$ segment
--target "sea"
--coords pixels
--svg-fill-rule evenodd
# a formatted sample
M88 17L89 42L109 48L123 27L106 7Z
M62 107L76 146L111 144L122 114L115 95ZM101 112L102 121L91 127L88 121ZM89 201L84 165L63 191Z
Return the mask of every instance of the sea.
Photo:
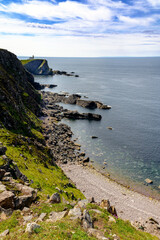
M129 188L151 197L160 199L160 57L136 58L127 57L115 58L56 58L46 58L50 67L54 70L62 70L68 72L75 72L79 77L59 75L49 76L44 77L40 76L35 77L35 81L45 84L57 84L56 88L50 89L46 88L45 91L74 93L80 94L82 99L97 100L112 106L111 110L103 110L99 109L91 110L74 105L59 104L66 108L83 112L90 112L102 115L102 121L76 120L63 120L62 122L68 124L71 128L74 134L72 139L77 139L77 142L81 144L81 150L89 156L92 164L97 170ZM154 182L148 185L145 181L148 178ZM98 136L94 140L92 136ZM112 130L108 129L110 126Z

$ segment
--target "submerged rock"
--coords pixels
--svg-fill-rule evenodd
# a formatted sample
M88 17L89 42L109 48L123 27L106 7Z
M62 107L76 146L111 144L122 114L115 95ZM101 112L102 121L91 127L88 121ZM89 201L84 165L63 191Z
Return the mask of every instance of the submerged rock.
M152 184L153 182L151 179L147 178L146 180L145 178L145 182L149 184Z

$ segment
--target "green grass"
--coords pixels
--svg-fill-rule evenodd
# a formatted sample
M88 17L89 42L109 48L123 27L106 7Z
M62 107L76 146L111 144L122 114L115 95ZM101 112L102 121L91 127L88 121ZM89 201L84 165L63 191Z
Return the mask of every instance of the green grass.
M47 148L44 147L43 150L37 148L34 143L29 137L25 137L21 138L20 136L5 129L0 129L0 140L7 148L6 155L16 163L23 174L25 174L29 179L33 181L32 187L37 188L40 190L38 194L43 198L48 194L50 195L57 191L54 188L59 187L60 189L68 192L68 197L65 193L61 193L64 198L69 199L70 194L72 191L76 199L80 198L84 198L84 196L79 190L74 187L65 187L69 182L68 178L64 174L62 170L57 166L51 165L52 159ZM4 164L4 161L2 157L0 157L0 165ZM36 132L41 136L42 136L40 132Z
M11 230L15 228L18 224L18 220L20 216L20 211L14 211L11 217L6 220L0 222L0 233L1 233L7 229Z
M34 59L27 59L23 60L20 60L22 64L23 65L28 64L26 63L36 60Z
M113 234L115 234L122 240L158 240L158 238L149 234L150 233L143 232L138 230L133 227L129 221L123 221L125 220L115 218L116 222L117 223L111 222L109 222L109 216L112 214L109 214L106 210L94 205L95 204L88 204L87 209L88 209L90 214L94 220L95 222L99 222L100 224L97 225L97 227L95 223L95 228L100 229L102 228L105 233L105 237L107 237L111 239L111 240L115 238L112 237ZM97 209L102 212L101 213L101 214L96 213L91 209Z

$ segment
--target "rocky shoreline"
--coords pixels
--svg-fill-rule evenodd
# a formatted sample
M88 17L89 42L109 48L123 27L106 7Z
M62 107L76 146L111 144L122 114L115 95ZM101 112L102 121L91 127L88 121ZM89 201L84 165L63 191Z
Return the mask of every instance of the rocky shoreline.
M75 119L101 120L101 115L88 113L79 113L76 111L72 111L65 109L57 104L57 98L55 98L55 94L56 96L58 95L53 93L47 92L42 92L43 98L43 109L42 107L43 117L42 115L41 119L43 122L43 132L46 142L47 146L50 147L50 148L53 153L55 160L63 163L72 162L78 162L84 165L88 163L89 161L89 157L85 157L85 153L80 152L80 145L75 141L77 140L72 140L72 136L73 134L69 126L65 125L67 124L57 123L60 121L64 118Z
M95 170L93 169L94 173L90 173L91 169L86 168L87 165L90 168L89 160L90 161L89 157L85 156L85 152L81 152L81 146L76 143L76 139L72 140L72 136L73 134L70 127L65 124L59 123L63 118L77 119L81 119L76 111L72 111L65 109L57 104L59 102L70 104L76 104L77 99L80 99L79 95L70 95L69 97L64 94L60 94L48 92L42 92L44 105L43 106L43 117L41 118L43 121L44 136L47 144L51 150L56 162L62 169L65 173L76 185L85 195L88 198L94 197L97 201L101 201L104 199L110 199L115 205L118 210L118 215L123 219L127 219L131 221L134 227L145 230L145 231L156 235L160 238L159 227L159 223L160 217L155 210L153 214L147 209L150 204L150 209L159 209L159 202L152 202L146 197L138 193L134 192L103 176ZM110 193L104 195L103 190L101 193L101 188L104 185L105 188L105 182L109 181L108 185L106 184ZM130 203L136 201L136 206ZM122 204L122 202L127 200L126 204ZM145 201L144 202L141 207L141 201ZM117 191L113 194L109 194L114 191ZM95 180L97 177L97 182L95 185ZM101 187L98 189L97 184ZM98 192L99 197L96 196ZM97 101L91 101L95 103ZM85 104L83 107L87 106ZM101 106L103 105L101 102ZM98 178L97 176L101 176ZM143 217L139 217L143 215Z

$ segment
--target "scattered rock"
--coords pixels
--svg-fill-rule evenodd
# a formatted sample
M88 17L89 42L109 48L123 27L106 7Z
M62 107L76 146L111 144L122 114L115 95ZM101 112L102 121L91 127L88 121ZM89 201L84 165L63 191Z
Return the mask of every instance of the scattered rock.
M30 211L30 208L26 207L25 206L22 210L22 212L24 212L25 213Z
M25 223L31 221L33 217L34 216L30 215L28 216L24 216L23 219L25 222Z
M117 216L117 212L115 207L113 206L111 206L108 210L108 212L115 216Z
M88 230L88 234L91 236L95 237L100 240L110 240L108 238L104 237L104 235L102 231L92 228L89 228Z
M2 238L8 235L9 233L9 229L6 230L0 234L0 238Z
M83 214L82 225L84 229L93 228L93 223L89 213L88 210L85 209L83 212Z
M109 210L111 206L110 205L110 201L109 200L105 200L103 199L100 204L101 209L102 208L106 208L105 209Z
M25 232L27 232L31 234L33 233L35 229L40 228L40 225L36 224L38 223L33 222L32 223L28 223L26 228Z
M83 199L83 200L78 201L77 205L75 205L81 208L86 208L86 207L89 202L87 199Z
M6 191L6 186L0 182L0 192Z
M97 105L95 101L83 100L78 99L76 102L76 104L82 107L86 108L93 109L97 108Z
M60 203L61 202L60 195L59 193L55 193L50 197L49 202L54 204L55 203Z
M4 208L11 208L13 209L15 205L14 204L14 194L12 192L8 191L2 191L4 192L0 193L0 206Z
M145 182L149 184L152 184L153 182L151 179L147 178L146 180L145 178Z
M49 219L45 220L48 222L55 222L59 220L60 220L66 216L68 212L66 211L58 212L54 212L54 211L50 213Z
M71 219L79 219L77 218L81 219L82 217L82 213L80 208L75 206L74 208L69 211L68 216L71 216Z
M109 222L113 222L116 223L116 221L114 217L110 216L109 217Z
M96 136L92 136L92 140L93 139L99 138Z
M43 221L47 214L45 213L41 213L36 222L41 221L39 222Z

